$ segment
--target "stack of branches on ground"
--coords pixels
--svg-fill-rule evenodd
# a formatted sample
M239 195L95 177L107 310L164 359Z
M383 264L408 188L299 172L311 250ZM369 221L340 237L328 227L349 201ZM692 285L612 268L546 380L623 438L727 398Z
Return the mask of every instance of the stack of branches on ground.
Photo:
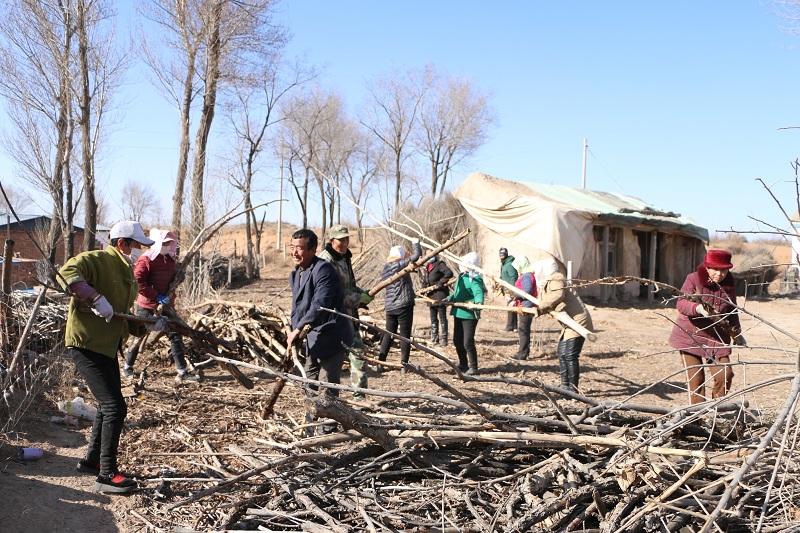
M413 364L402 365L406 372L422 378L424 392L365 391L374 401L356 404L312 392L310 386L320 384L264 366L216 356L212 358L256 373L253 389L230 391L219 380L201 389L165 392L139 403L131 416L137 419L124 453L156 457L138 473L149 488L142 495L141 521L159 529L178 522L196 530L226 529L311 530L398 530L609 531L751 530L776 531L800 523L796 511L800 502L791 482L798 473L796 437L800 377L793 374L775 377L725 399L687 407L673 408L623 402L608 403L549 386L526 376L465 377L446 356L414 343L448 368L435 374ZM783 380L792 380L792 388L783 410L770 423L751 411L738 396ZM258 415L272 385L271 376L279 376L295 385L282 399L274 417L263 419ZM325 421L335 420L345 431L306 438L309 429L328 427ZM498 392L513 389L516 400L498 408L493 400ZM242 315L263 324L265 313L251 306ZM272 340L262 338L258 349L274 359ZM242 343L251 343L253 332L239 332ZM216 314L206 309L203 318ZM243 318L228 318L239 325Z
M26 291L12 291L8 297L9 316L3 320L2 350L0 350L0 389L2 396L0 407L1 433L5 434L13 430L40 393L53 383L58 382L65 366L60 364L63 345L67 310L65 297L59 294L47 293L37 295Z

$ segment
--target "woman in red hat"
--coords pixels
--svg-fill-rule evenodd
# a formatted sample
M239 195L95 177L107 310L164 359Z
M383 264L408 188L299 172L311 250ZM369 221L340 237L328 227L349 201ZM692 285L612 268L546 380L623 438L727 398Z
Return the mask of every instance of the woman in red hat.
M696 271L688 275L681 289L684 294L676 303L679 314L668 341L671 347L679 350L686 370L690 403L695 404L705 401L705 379L704 365L708 367L713 381L713 398L723 397L729 390L734 376L730 364L731 344L746 345L741 330L737 309L734 278L731 272L731 253L724 250L709 250Z

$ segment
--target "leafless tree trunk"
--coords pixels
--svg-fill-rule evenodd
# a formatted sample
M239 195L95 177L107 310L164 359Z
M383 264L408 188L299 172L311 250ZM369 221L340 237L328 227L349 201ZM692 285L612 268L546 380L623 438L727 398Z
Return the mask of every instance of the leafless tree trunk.
M246 264L246 273L249 280L260 276L256 253L260 253L260 233L256 215L251 209L254 177L258 171L259 157L263 150L268 129L286 117L276 117L275 108L282 99L303 84L315 77L313 70L307 70L297 63L291 66L278 62L267 66L263 72L252 77L250 84L243 83L235 89L235 97L225 108L233 129L238 140L240 159L238 163L239 169L236 175L232 177L232 184L242 192L247 213L245 223L247 257ZM255 232L255 244L253 237Z
M406 149L415 124L421 103L425 95L425 84L420 82L421 73L411 71L405 76L394 72L369 84L370 99L361 122L388 147L393 156L394 190L394 211L399 209L401 202L402 167L408 155Z
M477 90L469 80L451 77L445 74L436 73L432 67L427 67L425 79L427 87L425 99L420 110L418 124L413 136L413 143L417 150L427 158L431 172L431 194L433 198L443 193L448 174L453 167L466 158L474 154L486 140L487 131L494 121L494 114L489 104L489 96Z
M166 47L145 46L145 60L153 71L161 87L178 106L181 114L181 135L178 171L173 199L173 230L181 232L181 226L185 181L188 171L190 151L189 119L193 110L194 97L202 92L203 97L198 126L195 135L193 155L189 237L193 238L203 227L206 208L204 188L208 151L208 143L220 89L229 86L234 86L247 79L252 69L260 70L284 44L286 36L282 28L273 24L271 18L274 0L253 0L247 3L236 0L185 0L178 2L167 0L140 0L139 9L145 18L156 25L161 41ZM198 63L200 57L205 59Z

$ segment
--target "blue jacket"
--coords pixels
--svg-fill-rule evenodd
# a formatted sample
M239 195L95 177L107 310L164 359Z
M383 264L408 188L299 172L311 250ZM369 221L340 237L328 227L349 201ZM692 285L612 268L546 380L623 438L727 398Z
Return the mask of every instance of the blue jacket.
M322 307L346 313L342 283L338 273L332 264L315 256L308 268L302 271L298 266L290 273L290 284L292 292L292 305L291 324L292 328L301 329L308 324L312 326L306 338L309 356L323 359L344 351L343 343L348 346L352 343L353 327L350 319L328 312L318 310Z

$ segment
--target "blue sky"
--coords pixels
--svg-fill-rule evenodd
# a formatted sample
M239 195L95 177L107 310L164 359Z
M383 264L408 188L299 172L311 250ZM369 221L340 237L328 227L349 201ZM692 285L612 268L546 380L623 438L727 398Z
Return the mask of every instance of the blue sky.
M788 126L799 126L800 38L782 30L783 21L773 13L771 5L760 0L643 2L439 1L292 0L280 5L278 17L293 34L289 54L306 54L310 62L322 68L321 84L339 90L353 112L363 100L363 81L395 69L403 70L431 63L453 75L470 77L482 90L491 92L498 119L490 140L471 161L457 170L453 187L475 170L506 179L580 186L583 137L588 138L587 188L633 195L659 207L690 216L711 231L733 229L748 231L757 229L749 215L786 227L778 208L755 178L763 178L793 213L796 209L791 162L800 156L800 129L778 130ZM177 154L177 113L145 82L142 68L130 72L125 97L129 103L101 173L107 196L116 198L124 181L139 178L157 191L167 213L170 207ZM11 171L7 159L1 157L0 169L5 177ZM274 199L277 186L271 182L263 198ZM266 218L277 220L277 208L270 207ZM300 222L296 210L289 208L291 221Z

